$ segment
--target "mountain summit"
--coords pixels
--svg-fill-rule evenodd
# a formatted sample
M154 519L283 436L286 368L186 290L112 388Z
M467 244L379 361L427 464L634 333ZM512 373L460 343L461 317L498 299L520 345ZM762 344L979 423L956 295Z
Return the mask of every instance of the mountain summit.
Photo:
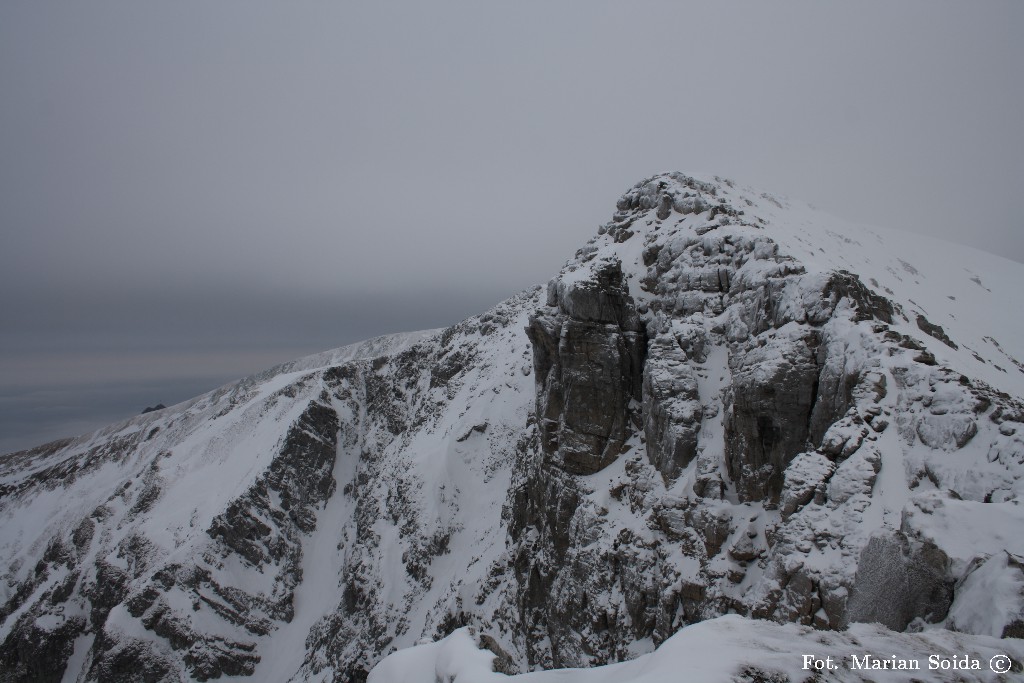
M363 681L388 652L422 643L385 660L370 679L394 682L417 667L451 668L451 655L508 673L555 667L595 667L657 652L615 674L626 681L644 666L686 667L705 642L732 643L709 680L786 680L801 651L842 657L860 643L898 642L899 651L926 659L936 649L985 659L1001 651L1024 660L1024 482L1024 317L1019 316L1024 267L1004 259L908 233L858 226L722 178L664 174L642 181L620 198L614 215L552 281L445 330L389 336L295 361L194 399L87 435L4 456L0 466L0 681L170 681L240 676L269 681ZM792 660L771 663L762 652L789 642Z

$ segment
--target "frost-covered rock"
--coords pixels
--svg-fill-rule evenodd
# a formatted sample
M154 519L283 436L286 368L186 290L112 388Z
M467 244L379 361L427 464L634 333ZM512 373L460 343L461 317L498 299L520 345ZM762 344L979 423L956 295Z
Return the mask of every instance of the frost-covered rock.
M847 621L880 623L894 630L903 631L914 619L922 619L930 624L946 618L952 600L953 586L949 573L949 560L945 553L930 543L914 547L903 534L897 532L890 535L874 535L862 551L858 562L857 573L848 605Z
M1002 551L987 557L980 557L971 562L956 588L956 597L949 611L947 624L951 629L962 632L1000 637L1024 638L1024 558Z
M835 470L835 464L826 456L817 452L809 452L797 456L785 470L785 481L781 498L781 512L784 519L790 516L799 509L816 498L821 498L824 503L824 487Z
M652 464L667 477L674 479L695 457L703 411L695 373L688 363L686 355L674 337L663 336L651 341L644 369L642 391L647 453Z

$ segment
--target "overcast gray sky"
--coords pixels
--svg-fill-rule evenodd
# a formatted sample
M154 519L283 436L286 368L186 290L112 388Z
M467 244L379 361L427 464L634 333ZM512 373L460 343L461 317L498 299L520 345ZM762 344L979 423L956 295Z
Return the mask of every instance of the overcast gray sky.
M147 404L175 402L285 359L382 333L451 324L549 276L612 214L616 198L640 178L666 170L712 172L807 201L843 217L937 235L1023 261L1024 117L1024 2L729 2L301 3L253 2L55 2L10 0L0 10L0 451L27 446L135 414Z

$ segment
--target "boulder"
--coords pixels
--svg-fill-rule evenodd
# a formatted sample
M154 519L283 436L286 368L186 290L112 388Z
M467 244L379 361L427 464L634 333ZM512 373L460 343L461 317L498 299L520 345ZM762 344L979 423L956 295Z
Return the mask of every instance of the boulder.
M847 622L877 622L897 631L904 631L912 621L919 618L929 623L935 623L944 619L949 611L953 597L953 583L949 576L949 559L943 551L930 543L918 544L899 531L888 534L879 533L871 538L861 552L853 588L848 605Z

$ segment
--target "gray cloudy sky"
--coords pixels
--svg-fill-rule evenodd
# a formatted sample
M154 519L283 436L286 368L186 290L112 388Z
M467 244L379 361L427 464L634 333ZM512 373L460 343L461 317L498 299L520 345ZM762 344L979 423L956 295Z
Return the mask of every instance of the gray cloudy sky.
M21 448L132 415L148 404L175 402L276 362L386 332L451 324L549 276L611 215L617 196L641 178L665 170L712 172L808 201L846 218L929 233L1024 261L1020 192L1024 186L1024 40L1024 2L734 2L296 3L258 2L56 2L11 0L0 5L0 449Z

